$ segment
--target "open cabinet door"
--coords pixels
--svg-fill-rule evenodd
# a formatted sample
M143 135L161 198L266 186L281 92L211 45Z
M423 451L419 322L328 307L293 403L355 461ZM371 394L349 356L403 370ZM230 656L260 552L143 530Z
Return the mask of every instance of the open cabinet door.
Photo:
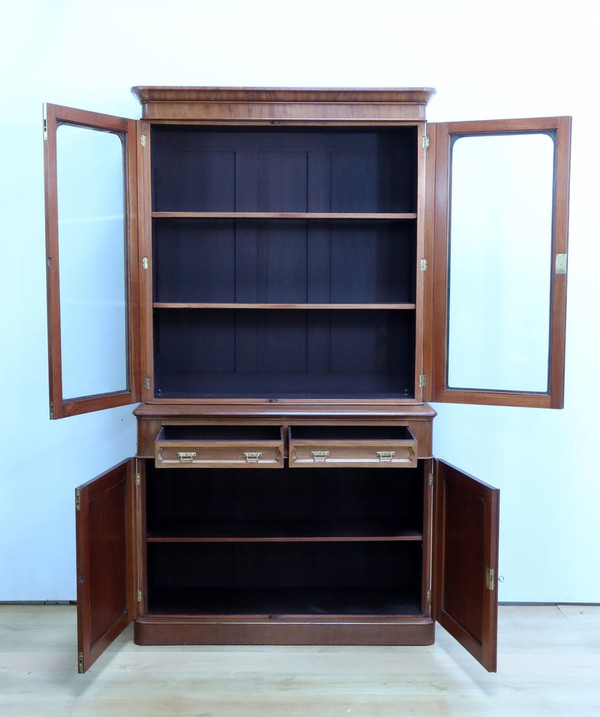
M497 590L499 506L499 491L441 461L435 460L435 474L433 604L433 618L452 635L489 671L495 672L497 660Z
M135 459L129 459L82 486L76 489L77 604L78 644L78 672L85 672L111 643L136 616L135 587L137 583L137 573L135 559Z
M531 119L429 124L430 144L427 159L428 194L435 200L428 203L426 219L427 253L434 263L426 278L426 323L431 329L424 346L425 373L431 376L424 399L432 401L549 408L563 407L567 269L567 248L571 120L568 116Z
M44 135L49 366L50 418L57 418L134 403L140 395L139 342L139 271L137 253L137 144L138 122L131 120L48 104L44 109Z

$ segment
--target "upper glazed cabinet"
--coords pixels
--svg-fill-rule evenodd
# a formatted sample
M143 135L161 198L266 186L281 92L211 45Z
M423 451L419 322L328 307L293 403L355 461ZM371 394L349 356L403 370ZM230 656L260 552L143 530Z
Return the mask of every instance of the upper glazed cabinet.
M438 124L425 124L425 109L431 90L270 90L133 88L144 109L144 120L134 121L49 105L45 119L51 416L60 417L135 402L329 401L417 403L428 400L560 408L563 393L570 118L554 118Z

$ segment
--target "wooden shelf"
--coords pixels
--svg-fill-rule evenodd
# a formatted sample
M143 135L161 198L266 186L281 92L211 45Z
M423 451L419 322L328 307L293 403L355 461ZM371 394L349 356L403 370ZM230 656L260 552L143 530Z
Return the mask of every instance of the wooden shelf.
M310 543L331 542L375 542L422 541L423 535L418 531L400 527L396 521L387 524L351 521L328 523L312 521L271 521L258 524L254 521L248 521L233 523L184 523L180 521L172 523L167 522L155 525L147 538L147 543L180 543L187 542L210 543L295 543L306 542Z
M416 304L412 303L352 304L316 303L307 304L301 303L237 303L233 302L219 303L195 302L154 302L153 309L238 309L255 310L259 309L278 310L412 310L416 309Z
M417 213L355 213L351 212L339 213L311 212L211 212L205 211L201 212L185 211L154 211L151 217L155 219L219 219L252 220L286 219L295 220L364 220L368 221L413 220L417 218Z

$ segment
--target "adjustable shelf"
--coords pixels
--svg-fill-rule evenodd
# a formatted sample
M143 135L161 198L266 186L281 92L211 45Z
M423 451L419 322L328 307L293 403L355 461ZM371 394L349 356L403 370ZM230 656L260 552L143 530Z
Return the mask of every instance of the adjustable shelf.
M176 543L194 542L215 543L308 542L364 542L423 541L423 536L421 532L404 528L393 521L385 523L362 521L307 521L267 521L257 524L256 521L186 523L174 521L156 526L152 534L147 536L147 542Z
M413 220L417 219L417 214L412 212L298 212L247 212L241 211L221 212L199 211L154 211L151 215L153 219L223 219L246 220L317 220L344 221L348 220L377 221L392 221Z
M286 304L278 303L239 303L233 302L225 303L179 302L153 302L153 308L158 309L244 309L255 310L263 309L284 310L412 310L416 308L416 304L412 303L373 303L369 304L359 303L323 303L319 304L307 303Z

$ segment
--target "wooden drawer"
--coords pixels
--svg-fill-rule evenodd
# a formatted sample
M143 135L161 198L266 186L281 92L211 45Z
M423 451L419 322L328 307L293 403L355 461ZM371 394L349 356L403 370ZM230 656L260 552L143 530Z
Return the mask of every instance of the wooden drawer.
M213 468L226 467L249 468L255 467L268 468L282 468L284 452L283 447L283 429L279 426L207 426L163 425L155 441L155 467L160 468L191 468L204 467Z
M417 442L407 426L376 426L289 426L289 467L358 467L363 466L387 468L417 467Z

